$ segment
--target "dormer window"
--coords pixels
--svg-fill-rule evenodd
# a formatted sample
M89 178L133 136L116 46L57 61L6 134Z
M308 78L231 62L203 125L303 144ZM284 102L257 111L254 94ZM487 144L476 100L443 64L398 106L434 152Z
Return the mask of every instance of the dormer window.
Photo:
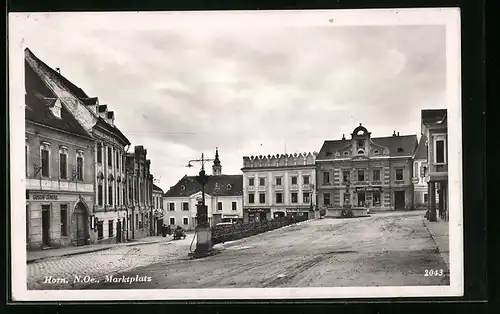
M346 150L343 154L344 156L348 156L349 154Z
M359 149L357 153L359 154L357 155L363 155L364 154L364 150L360 149Z
M181 185L181 191L185 191L185 186L183 185Z
M232 185L230 184L227 185L227 190L231 190L232 189Z
M377 155L379 154L379 150L374 150L373 153Z

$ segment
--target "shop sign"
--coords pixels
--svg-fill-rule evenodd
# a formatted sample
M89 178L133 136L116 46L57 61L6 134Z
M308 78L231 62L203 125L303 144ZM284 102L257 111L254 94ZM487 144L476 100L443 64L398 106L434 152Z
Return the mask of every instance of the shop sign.
M380 192L381 191L381 187L358 187L357 186L356 191L376 192Z
M249 213L250 212L265 212L271 210L269 209L247 209Z
M287 207L286 212L300 212L309 211L310 208L288 208Z
M52 194L34 194L33 196L33 200L58 200L58 195Z

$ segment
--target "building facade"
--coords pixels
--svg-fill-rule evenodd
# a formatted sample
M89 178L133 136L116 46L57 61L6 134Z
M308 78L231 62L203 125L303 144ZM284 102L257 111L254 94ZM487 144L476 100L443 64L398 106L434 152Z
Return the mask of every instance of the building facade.
M346 139L344 135L341 140L325 141L316 160L317 170L317 184L319 208L327 210L327 215L338 216L342 208L347 206L361 208L367 208L371 210L390 210L409 209L413 207L413 185L411 181L413 174L413 164L412 160L417 144L417 135L401 135L395 132L391 137L371 137L371 133L360 124L353 132L350 139Z
M123 164L125 148L131 144L128 140L115 125L115 117L113 112L108 110L107 105L100 105L97 97L90 97L81 89L72 83L59 73L51 68L33 54L29 49L25 49L26 68L31 71L39 78L40 86L50 92L49 98L57 98L54 111L61 110L61 115L65 112L74 119L93 140L90 154L87 158L84 151L79 153L83 158L83 172L87 171L89 176L92 172L92 188L87 190L93 192L92 203L86 203L86 210L79 210L82 217L79 221L87 221L86 225L83 234L87 234L88 242L93 243L125 242L127 212L125 204L123 179L125 174ZM88 161L93 164L87 165ZM69 123L70 119L65 120Z
M162 189L154 184L153 183L152 194L152 199L153 215L154 219L153 224L153 229L154 232L157 236L161 235L161 228L164 224L163 219L164 213L164 209L163 197L164 193Z
M428 196L428 187L425 178L427 171L427 139L426 135L422 134L420 138L418 146L416 150L413 162L413 174L412 182L414 185L414 204L417 209L423 208L427 208Z
M222 168L217 149L212 168L212 175L208 176L208 180L205 186L205 205L207 206L208 222L212 226L222 222L239 222L243 221L243 202L242 198L243 188L243 181L241 175L226 175L222 174ZM196 227L197 222L196 218L197 210L197 205L201 204L202 200L201 186L194 176L184 176L173 186L165 193L164 202L165 211L164 218L164 223L173 227L180 226L185 229L192 229Z
M153 177L150 172L151 161L147 157L147 150L142 146L134 146L134 152L126 155L126 163L128 203L129 235L130 239L138 239L147 236L156 234L153 226L154 222L154 216L152 203L153 191Z
M243 157L243 199L244 221L249 222L268 220L282 217L299 215L311 218L314 213L311 209L315 208L316 200L316 176L315 165L316 153L301 153L299 154L291 154Z
M428 190L428 202L427 206L429 211L428 219L435 222L438 219L449 220L449 209L448 202L449 198L448 185L448 155L447 116L447 109L438 109L436 110L422 110L421 117L422 134L427 138L427 166L425 176L425 180Z

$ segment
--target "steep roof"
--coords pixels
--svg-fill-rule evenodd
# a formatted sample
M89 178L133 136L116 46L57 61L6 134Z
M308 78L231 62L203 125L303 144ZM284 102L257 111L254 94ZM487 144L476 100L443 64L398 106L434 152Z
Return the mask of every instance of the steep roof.
M421 111L421 120L423 124L433 124L443 122L445 121L447 114L447 109L425 109Z
M98 118L95 126L99 127L113 133L114 135L118 136L124 145L129 145L131 144L127 137L115 126L111 125L104 120L103 118L99 117Z
M83 127L71 113L63 106L61 106L61 118L56 117L49 108L54 105L57 100L57 96L50 90L25 59L25 88L26 92L25 99L25 119L37 123L78 135L86 137L90 136Z
M208 181L205 187L205 193L214 196L241 196L243 193L243 175L219 175L217 176L208 176ZM177 184L169 189L165 194L166 197L186 197L201 191L201 186L196 180L196 176L185 176L179 180Z
M427 159L427 148L426 144L427 138L425 135L422 135L416 151L415 154L415 159Z
M153 184L153 189L154 191L158 191L162 193L163 195L163 190L159 187L157 185Z
M391 156L403 156L413 154L416 148L418 143L416 135L399 135L401 136L378 137L370 138L373 143L384 147L388 148ZM327 152L330 153L334 153L347 147L351 144L351 140L348 139L344 140L329 140L325 141L318 155L317 159L331 158L331 156L327 156Z

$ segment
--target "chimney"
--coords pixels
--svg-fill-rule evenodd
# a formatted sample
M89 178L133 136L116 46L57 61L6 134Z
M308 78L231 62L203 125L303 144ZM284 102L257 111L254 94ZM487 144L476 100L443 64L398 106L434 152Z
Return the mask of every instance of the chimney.
M342 139L342 140L346 140L345 135L346 134L343 134Z
M394 129L393 133L393 137L397 136L396 135L396 131Z
M400 135L398 131L397 134L398 137Z

